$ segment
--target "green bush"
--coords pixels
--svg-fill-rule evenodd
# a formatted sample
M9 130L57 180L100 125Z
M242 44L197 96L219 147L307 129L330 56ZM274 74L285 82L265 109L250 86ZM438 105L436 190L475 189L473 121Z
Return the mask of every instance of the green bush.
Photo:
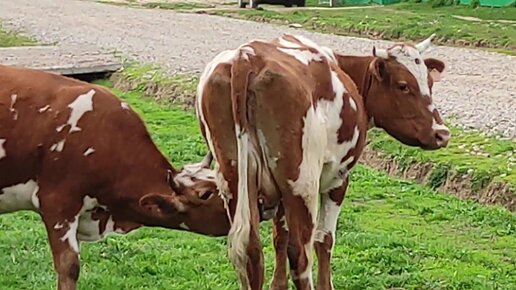
M431 0L431 7L433 8L447 6L453 6L458 4L459 0Z
M480 6L480 1L478 0L473 0L470 2L470 6L473 8L476 8Z

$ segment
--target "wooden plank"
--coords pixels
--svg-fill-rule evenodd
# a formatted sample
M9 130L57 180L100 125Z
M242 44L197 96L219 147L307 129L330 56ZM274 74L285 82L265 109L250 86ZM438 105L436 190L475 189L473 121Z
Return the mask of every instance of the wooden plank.
M43 70L59 74L68 75L87 74L91 73L112 72L121 68L122 66L112 53L100 51L97 47L89 46L31 46L27 47L18 47L0 48L0 64L25 67Z

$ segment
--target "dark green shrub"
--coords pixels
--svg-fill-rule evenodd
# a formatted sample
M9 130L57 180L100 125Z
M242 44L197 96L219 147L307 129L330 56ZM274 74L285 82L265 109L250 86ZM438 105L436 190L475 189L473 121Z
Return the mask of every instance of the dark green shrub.
M473 0L470 2L470 6L473 8L476 8L480 6L480 1L478 0Z

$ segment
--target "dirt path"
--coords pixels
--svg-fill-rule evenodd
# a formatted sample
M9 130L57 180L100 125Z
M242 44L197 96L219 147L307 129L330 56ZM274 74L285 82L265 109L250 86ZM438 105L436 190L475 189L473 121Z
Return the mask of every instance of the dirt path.
M285 27L205 15L189 14L181 14L173 11L153 9L141 9L103 4L87 1L61 0L0 0L0 16L6 29L22 30L44 43L56 43L66 45L95 45L104 50L117 50L137 60L161 65L170 73L181 71L199 73L210 59L221 50L236 47L244 42L257 38L270 39L285 33L299 33L311 38L338 51L354 54L370 54L374 44L378 47L387 47L391 42L319 34ZM446 116L455 115L459 123L465 126L500 132L511 138L516 138L516 57L469 49L445 47L436 47L425 56L437 57L445 61L448 67L443 81L435 86L434 95L439 108Z

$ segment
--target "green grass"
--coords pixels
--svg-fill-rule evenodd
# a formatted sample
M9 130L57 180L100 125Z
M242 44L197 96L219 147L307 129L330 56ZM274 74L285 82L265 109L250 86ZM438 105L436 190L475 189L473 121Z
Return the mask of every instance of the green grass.
M158 85L162 87L169 87L167 86L179 87L188 94L193 95L195 94L199 78L195 75L189 74L183 74L169 75L163 72L159 67L147 64L140 64L133 62L128 62L124 67L123 76L129 80L137 82L142 86L149 83ZM143 87L139 88L143 90Z
M499 8L497 9L480 7L475 9L461 6L450 6L433 8L428 4L401 3L393 5L364 9L342 10L337 9L329 10L272 11L266 10L213 11L209 13L258 21L278 23L284 24L285 22L302 24L304 28L317 31L342 35L359 35L367 37L395 40L409 40L413 41L423 39L433 33L438 34L435 43L477 47L496 48L512 51L516 51L516 23L502 23L497 20L516 20L516 7ZM451 15L477 17L484 20L480 22L468 21L455 18Z
M473 188L477 190L485 186L491 181L508 183L511 187L516 189L516 143L512 140L500 140L495 137L488 137L478 132L470 131L464 131L450 125L452 133L452 138L447 148L434 151L423 151L402 144L382 131L378 130L370 130L369 137L372 140L370 146L374 149L387 153L403 165L409 165L415 163L424 163L431 162L438 170L432 183L437 188L444 180L445 174L451 171L466 173L470 170L473 170Z
M149 8L167 9L170 10L187 10L194 9L211 8L215 6L213 5L202 3L188 2L184 2L150 2L143 4L144 7Z
M5 47L24 46L28 46L35 45L36 41L30 37L24 36L14 32L7 31L3 29L1 23L0 24L0 47Z
M388 288L421 289L508 289L516 284L516 216L499 207L481 205L438 193L420 185L391 178L377 171L359 165L351 175L352 182L338 225L338 236L333 262L335 289L383 289ZM228 261L225 238L209 238L194 234L155 228L146 228L124 236L111 236L100 242L82 244L80 289L238 289L236 275ZM35 213L17 213L0 216L0 265L3 265L0 283L2 290L35 289L53 289L55 284L49 249L42 224ZM173 106L158 104L144 97L137 91L126 93L115 91L142 115L156 143L176 165L201 159L206 150L193 113ZM267 284L270 279L273 265L273 252L268 223L263 223L262 236L266 258ZM110 86L108 82L101 83Z

